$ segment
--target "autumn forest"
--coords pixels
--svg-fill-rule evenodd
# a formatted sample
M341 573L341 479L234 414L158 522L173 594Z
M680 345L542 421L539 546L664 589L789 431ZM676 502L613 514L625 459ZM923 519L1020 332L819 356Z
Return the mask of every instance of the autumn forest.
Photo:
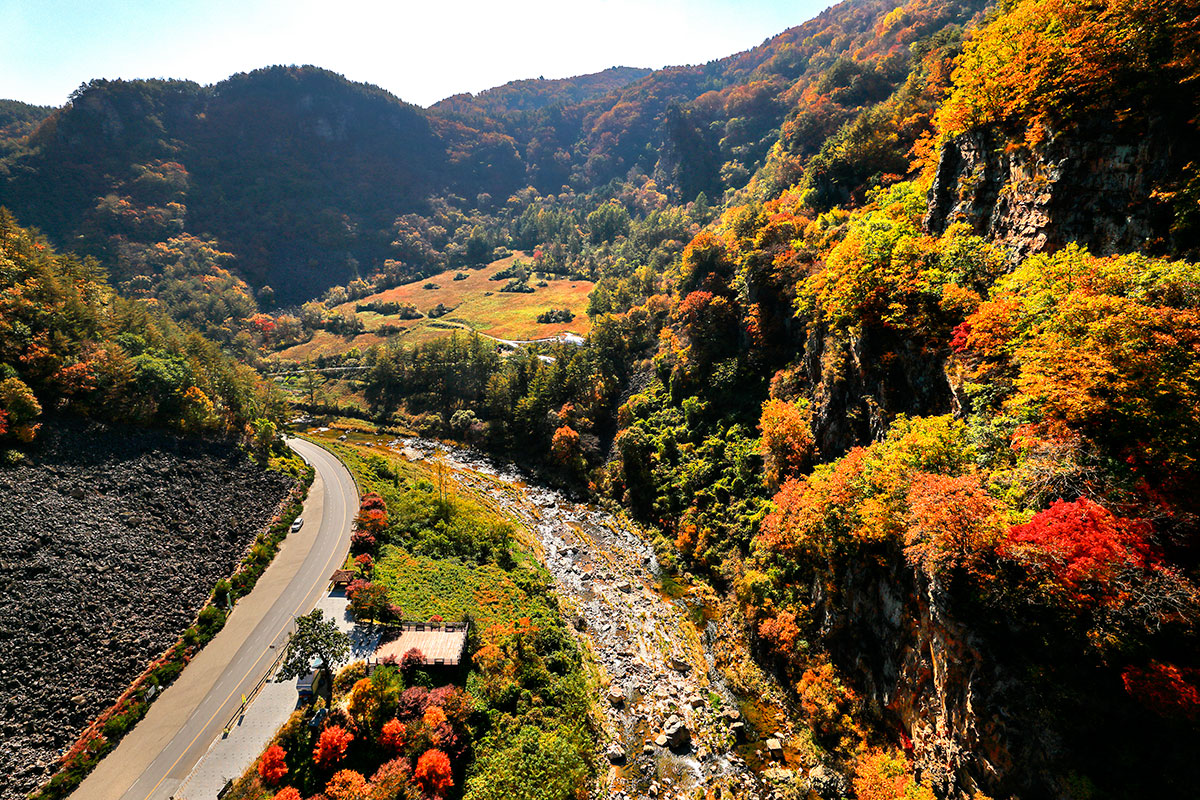
M1191 796L1200 729L1200 1L1186 0L847 0L749 50L701 65L517 81L422 108L315 66L271 66L208 85L179 80L90 80L57 109L0 100L0 474L36 459L43 436L74 419L231 443L259 465L304 478L277 436L298 416L340 429L437 440L519 466L533 480L640 525L664 573L728 601L754 663L781 687L816 755L789 780L767 775L763 798L1114 798ZM289 721L232 795L259 800L606 796L605 733L592 704L594 664L519 527L467 492L449 495L437 475L331 443L365 495L350 548L351 605L360 620L400 619L418 603L414 574L446 575L440 586L472 586L476 625L463 674L447 681L414 662L336 675L322 729ZM477 600L499 592L507 611ZM814 778L817 761L841 782Z

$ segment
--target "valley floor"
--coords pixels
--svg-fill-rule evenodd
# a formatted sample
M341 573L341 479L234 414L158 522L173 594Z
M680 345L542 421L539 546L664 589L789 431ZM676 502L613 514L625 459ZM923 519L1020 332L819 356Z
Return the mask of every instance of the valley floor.
M550 572L565 611L589 657L602 696L595 698L602 729L601 756L613 764L604 776L605 794L635 797L692 797L696 791L722 787L727 796L767 797L772 784L803 777L805 765L812 766L817 757L806 727L790 715L780 687L753 663L731 608L701 585L683 587L662 571L644 534L628 520L569 500L558 492L528 483L528 478L507 467L499 467L469 450L446 450L444 463L462 492L474 495L516 521L535 538L531 543ZM427 461L442 445L422 439L391 439L351 433L349 443L417 461Z

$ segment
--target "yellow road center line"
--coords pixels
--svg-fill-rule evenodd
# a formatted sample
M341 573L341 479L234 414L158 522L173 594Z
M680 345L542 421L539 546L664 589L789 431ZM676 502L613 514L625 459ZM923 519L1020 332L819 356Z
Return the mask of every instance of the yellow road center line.
M219 705L208 721L205 722L202 728L186 746L180 755L144 798L148 800L154 794L192 747L204 734L206 729L221 712L224 706L233 696L244 681L257 670L260 663L264 657L270 654L268 649L257 658L252 667L242 678L237 681L234 689ZM337 548L327 559L322 574L328 570L329 563L333 561L337 554ZM292 615L293 619L309 604L305 599Z

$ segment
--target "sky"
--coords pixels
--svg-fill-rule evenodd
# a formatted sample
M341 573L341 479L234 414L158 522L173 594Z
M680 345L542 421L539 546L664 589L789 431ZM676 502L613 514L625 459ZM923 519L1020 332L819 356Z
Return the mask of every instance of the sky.
M377 2L345 0L0 0L0 98L58 107L78 85L94 78L184 78L210 85L235 73L275 64L312 64L338 72L350 79L379 85L406 101L425 106L458 92L475 92L521 78L555 78L596 72L615 65L657 68L670 65L702 63L753 47L767 38L812 17L831 4L830 0L516 0L441 0Z

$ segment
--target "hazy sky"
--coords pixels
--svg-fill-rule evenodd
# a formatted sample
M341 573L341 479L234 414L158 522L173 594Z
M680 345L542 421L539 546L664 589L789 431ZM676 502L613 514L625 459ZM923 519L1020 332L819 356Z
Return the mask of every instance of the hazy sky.
M815 16L831 0L589 0L518 0L514 2L447 0L372 2L353 0L0 0L0 98L59 106L78 85L93 78L187 78L207 85L235 73L273 64L314 64L385 88L407 101L424 106L457 92L482 90L518 78L567 76L597 71L616 65L651 67L704 62L750 48L772 35Z

